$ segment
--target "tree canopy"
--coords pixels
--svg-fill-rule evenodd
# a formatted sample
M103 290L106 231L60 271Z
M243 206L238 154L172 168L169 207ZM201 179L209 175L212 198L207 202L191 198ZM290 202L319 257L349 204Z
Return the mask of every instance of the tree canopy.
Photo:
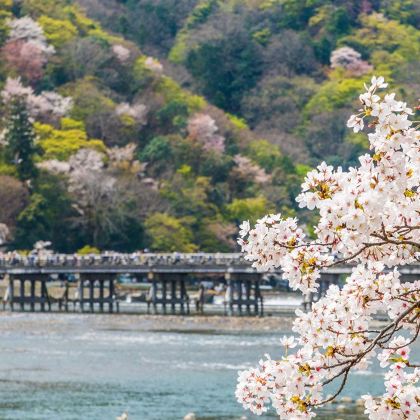
M242 217L254 220L267 211L281 211L289 215L300 214L310 233L315 218L300 209L294 198L306 170L321 159L330 164L353 165L368 146L365 136L342 129L357 93L374 72L385 74L396 92L404 93L409 103L418 99L419 29L419 8L415 0L339 1L328 0L304 1L135 0L98 2L89 0L25 0L15 3L0 0L0 80L1 102L0 177L8 188L0 188L0 200L9 200L10 187L21 197L0 220L11 232L10 248L28 248L37 240L52 240L55 250L71 252L87 246L128 252L140 247L164 251L178 248L204 251L235 250L234 233ZM66 233L51 237L51 229Z

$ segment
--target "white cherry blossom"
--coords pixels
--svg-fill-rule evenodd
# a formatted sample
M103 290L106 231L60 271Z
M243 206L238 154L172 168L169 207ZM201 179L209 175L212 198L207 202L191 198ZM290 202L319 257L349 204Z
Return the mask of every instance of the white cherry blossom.
M305 293L316 292L321 271L337 264L354 263L352 274L347 278L343 287L331 285L324 296L315 303L307 314L297 309L293 329L296 337L284 337L280 342L285 348L284 354L261 361L258 368L239 373L236 397L243 406L258 415L272 407L282 419L308 419L315 416L315 409L337 397L345 386L349 371L366 368L375 356L387 372L384 377L385 392L381 397L364 395L365 413L372 419L419 419L420 411L419 369L410 352L410 345L417 339L420 329L420 280L401 283L398 266L420 261L420 133L411 120L412 110L403 102L396 99L394 94L379 95L378 91L388 86L383 77L373 77L365 92L359 97L362 107L357 115L350 118L347 125L357 132L366 126L373 129L369 134L370 153L360 157L358 166L344 171L340 168L335 169L324 162L306 175L297 201L301 207L319 211L319 221L315 229L316 239L309 240L294 218L282 218L281 214L262 217L253 228L245 221L241 226L239 242L246 259L259 271L281 270L291 287ZM373 325L373 317L379 313L389 316L389 324L379 329ZM323 387L330 383L336 383L336 391L332 397L325 397ZM297 344L294 354L287 352Z

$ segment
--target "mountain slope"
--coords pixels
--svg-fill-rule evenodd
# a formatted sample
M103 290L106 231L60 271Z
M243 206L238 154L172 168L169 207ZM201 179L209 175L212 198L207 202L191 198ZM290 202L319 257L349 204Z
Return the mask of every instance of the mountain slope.
M145 247L161 251L225 251L233 249L237 223L245 219L254 219L269 211L280 210L292 214L295 210L293 199L305 168L295 164L276 147L252 133L244 121L224 112L183 88L166 74L166 67L153 57L144 54L136 44L108 31L85 14L78 4L65 0L24 0L17 5L1 0L0 25L2 64L0 71L2 107L2 140L0 144L0 201L7 204L0 209L0 235L9 248L30 249L37 240L49 240L56 250L69 252L83 248L85 252L94 248L129 251ZM125 5L113 5L125 13Z
M104 20L114 31L123 31L143 49L170 63L166 65L174 78L197 93L203 94L211 103L246 120L255 133L280 146L283 152L298 161L314 165L322 159L335 164L351 165L365 146L361 136L355 136L343 128L344 124L365 81L373 74L383 74L391 83L392 88L415 104L420 90L420 73L416 70L420 64L420 2L413 0L231 0L179 0L174 7L174 0L128 0L121 3L114 0L107 0L101 10L93 0L80 0L88 12L103 16L103 10L115 10L120 19Z

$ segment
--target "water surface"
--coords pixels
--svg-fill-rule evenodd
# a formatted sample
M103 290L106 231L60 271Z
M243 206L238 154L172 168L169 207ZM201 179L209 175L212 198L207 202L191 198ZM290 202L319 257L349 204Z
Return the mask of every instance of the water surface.
M152 320L144 329L144 321L138 316L125 317L123 322L115 322L116 316L78 315L12 314L1 317L0 366L0 419L38 420L113 419L124 411L128 411L130 420L181 420L187 412L194 412L201 419L239 419L245 414L250 419L256 419L243 411L234 398L237 371L255 364L264 353L278 354L280 331L249 332L245 331L226 331L221 333L194 329L169 330L164 317L155 328ZM375 368L352 376L344 394L354 398L365 392L380 394L383 388L383 375ZM339 413L319 418L360 418Z

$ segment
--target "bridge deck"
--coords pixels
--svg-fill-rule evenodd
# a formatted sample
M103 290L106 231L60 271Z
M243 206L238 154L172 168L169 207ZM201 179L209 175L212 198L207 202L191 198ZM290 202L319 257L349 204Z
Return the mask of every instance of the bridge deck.
M156 314L159 306L165 314L167 306L174 313L179 309L180 313L190 313L190 299L187 289L187 285L212 278L226 290L225 299L225 312L241 314L243 306L248 314L263 315L263 299L260 284L266 273L259 272L239 254L111 254L80 256L73 255L51 254L30 255L25 257L12 253L0 255L0 277L8 280L7 290L3 302L4 307L8 304L11 310L18 308L23 311L29 306L30 310L51 310L52 305L58 306L58 310L69 310L69 304L73 303L74 311L77 305L80 311L94 312L97 307L101 313L105 307L111 312L118 310L121 297L115 283L119 275L127 274L149 284L149 294L143 297L149 311L151 306ZM323 295L330 284L338 284L341 276L351 272L353 265L341 265L321 272L320 286L318 292L319 296ZM400 268L403 281L417 279L420 274L420 265L407 265ZM56 298L51 297L47 286L52 280L62 281L62 297ZM203 312L204 300L204 291L195 301L197 312ZM68 280L68 275L74 275L73 279L77 280L77 296L69 297L69 288L75 289L76 284ZM271 273L281 276L281 270Z
M181 254L177 253L169 254L138 253L132 254L107 254L82 256L62 254L51 254L31 255L24 257L14 253L0 254L0 275L5 273L14 274L75 274L80 273L103 274L145 274L150 272L159 273L177 273L181 274L190 273L196 274L205 273L219 274L228 272L235 273L256 273L250 262L244 259L243 254L237 253L223 254L217 253ZM352 268L351 264L334 266L322 272L330 274L343 274L350 273ZM420 264L400 266L400 273L410 275L420 274ZM281 273L278 269L275 273Z

